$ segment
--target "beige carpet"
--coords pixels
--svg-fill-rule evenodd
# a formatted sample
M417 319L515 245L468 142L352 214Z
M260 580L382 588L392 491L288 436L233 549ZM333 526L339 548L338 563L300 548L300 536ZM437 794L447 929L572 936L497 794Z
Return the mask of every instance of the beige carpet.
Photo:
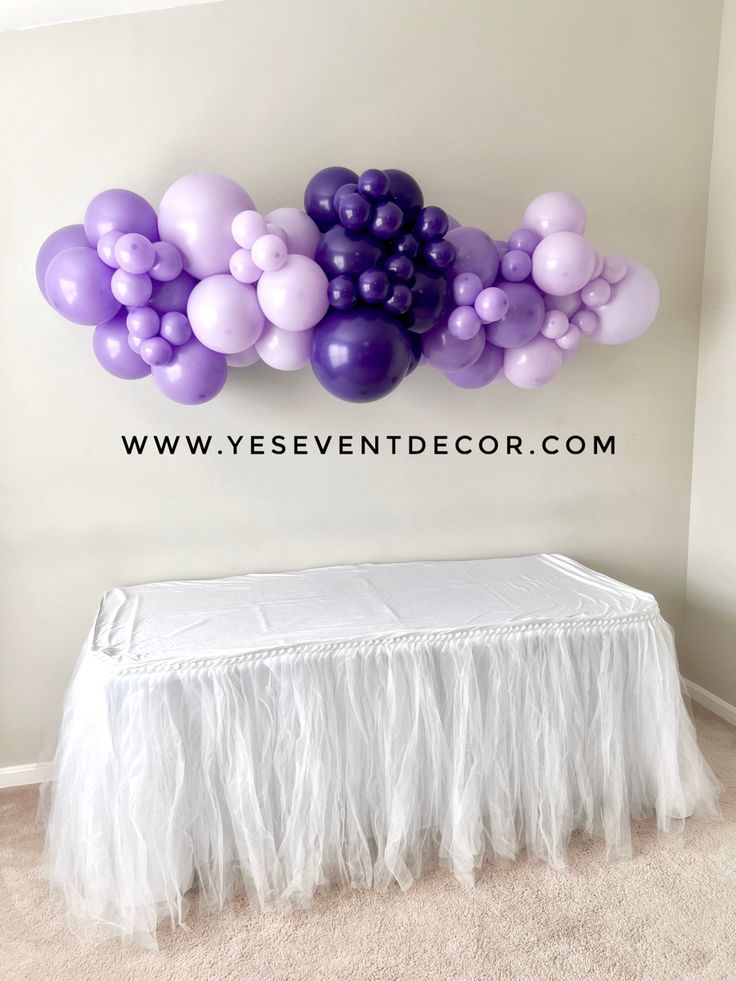
M302 911L262 913L237 902L220 914L190 919L191 932L162 932L160 953L122 949L115 943L83 944L68 933L58 901L50 899L38 866L42 835L35 821L36 787L0 791L0 978L15 981L293 981L344 981L416 979L479 981L587 981L593 979L632 981L724 981L736 978L736 730L706 712L695 710L702 749L723 783L723 823L689 822L680 838L660 839L649 823L635 826L635 860L606 865L597 845L574 840L569 871L563 874L522 861L506 869L487 869L474 891L466 891L444 872L432 873L406 894L330 893Z

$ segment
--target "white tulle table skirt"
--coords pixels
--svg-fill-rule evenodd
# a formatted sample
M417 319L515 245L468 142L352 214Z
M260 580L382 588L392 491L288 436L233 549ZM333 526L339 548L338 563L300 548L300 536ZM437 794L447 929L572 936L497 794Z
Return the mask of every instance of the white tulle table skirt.
M523 619L518 609L530 607L529 570L521 572L527 594L516 608L505 596L506 622L408 631L291 644L253 650L197 653L159 658L147 642L143 654L118 615L132 600L116 604L115 637L127 636L127 649L100 646L100 613L69 688L52 784L48 788L47 858L52 881L61 886L77 928L93 922L151 944L161 917L183 922L185 894L196 884L201 901L218 907L242 888L259 904L307 899L322 885L362 888L409 887L427 865L441 860L467 885L485 859L513 859L521 851L560 867L571 832L602 836L611 855L630 854L630 820L653 815L662 830L687 816L716 814L717 785L699 751L681 691L672 634L649 596L597 577L606 589L629 590L606 600L607 611L590 616L590 596L575 616ZM141 617L146 601L139 596L130 622L142 623L155 638L155 617ZM189 622L200 629L205 612L199 600ZM182 637L168 619L166 637Z

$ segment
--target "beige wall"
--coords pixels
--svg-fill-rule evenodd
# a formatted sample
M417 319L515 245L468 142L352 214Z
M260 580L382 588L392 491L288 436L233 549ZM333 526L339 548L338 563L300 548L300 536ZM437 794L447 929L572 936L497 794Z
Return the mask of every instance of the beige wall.
M231 3L111 19L0 37L0 170L2 463L2 684L0 688L0 766L35 759L102 591L112 584L343 562L561 551L657 594L667 617L680 627L684 600L697 334L720 13L719 0L622 0L618 3L377 0ZM190 410L165 401L149 383L120 383L99 370L90 351L90 330L62 322L38 297L33 278L34 251L51 228L79 220L88 197L105 186L129 186L157 201L171 180L194 169L216 169L241 180L263 210L297 202L312 171L332 162L403 167L419 176L430 200L502 237L519 224L527 200L545 189L563 187L580 195L589 207L589 235L597 248L635 256L656 270L664 300L658 322L641 341L616 349L588 344L552 385L535 393L497 386L474 393L455 390L433 372L418 372L385 402L356 407L329 398L307 372L287 378L265 368L239 375L215 402ZM289 458L127 459L120 450L123 431L215 433L518 433L530 440L548 432L617 435L615 458Z
M736 459L733 442L736 426L736 93L736 1L725 0L712 161L699 354L687 586L686 651L684 666L690 679L731 704L736 704Z

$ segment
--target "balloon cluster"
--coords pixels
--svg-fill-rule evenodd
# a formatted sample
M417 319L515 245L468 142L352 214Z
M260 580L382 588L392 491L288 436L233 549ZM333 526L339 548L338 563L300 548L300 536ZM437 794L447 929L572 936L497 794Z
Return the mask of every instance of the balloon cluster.
M458 387L471 389L505 380L521 388L535 388L549 381L578 348L583 337L601 344L620 344L640 336L656 317L660 294L653 274L640 263L612 255L600 257L585 239L586 211L580 200L564 192L543 193L529 204L521 226L504 241L496 241L480 228L460 225L440 207L425 205L422 190L412 176L398 169L356 171L330 166L314 175L305 189L304 212L287 206L261 215L244 188L218 174L191 174L176 181L164 194L157 213L142 196L120 188L101 192L88 204L82 224L61 227L43 243L36 261L37 282L46 300L70 322L95 326L92 344L95 357L108 372L122 379L138 379L150 374L161 392L178 403L197 404L213 398L224 387L229 367L245 367L262 361L278 370L293 371L310 364L318 381L332 394L349 401L370 401L388 394L421 363L428 363Z

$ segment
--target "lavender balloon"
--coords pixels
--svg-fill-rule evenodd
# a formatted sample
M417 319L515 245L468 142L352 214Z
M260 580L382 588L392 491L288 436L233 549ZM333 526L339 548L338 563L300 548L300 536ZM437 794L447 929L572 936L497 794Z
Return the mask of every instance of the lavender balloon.
M564 361L563 352L556 342L539 334L526 344L516 348L504 351L503 374L515 386L523 388L536 388L548 382L560 369Z
M221 274L209 277L199 282L191 292L187 307L187 317L192 330L200 342L212 350L225 354L234 354L254 345L264 327L264 317L253 286L240 283L230 275Z
M479 359L486 345L486 341L483 330L471 338L466 340L459 339L452 334L446 323L441 323L430 331L422 335L422 347L423 353L431 365L444 372L458 371L470 367Z
M278 370L287 371L299 370L309 364L312 344L312 330L296 331L286 331L267 323L255 345L255 349L260 358L271 367Z
M412 358L409 340L398 320L370 306L347 311L331 310L316 327L313 334L311 360L314 373L320 383L332 394L346 401L359 402L373 401L386 395L395 389L407 374Z
M159 238L156 215L151 205L141 196L131 191L123 189L110 189L100 193L93 198L86 209L84 217L84 226L89 245L95 248L101 236L109 231L117 231L123 233L138 233L155 242Z
M289 255L285 264L279 269L263 273L257 283L257 297L266 318L274 325L284 330L295 331L307 330L313 327L322 319L329 307L327 277L318 264L304 255Z
M514 348L525 344L532 340L541 329L545 314L545 307L541 293L532 284L499 282L499 287L508 296L509 304L506 314L499 320L488 325L486 331L488 340L501 348Z
M320 241L320 231L316 224L306 213L295 208L283 207L269 212L265 217L266 221L280 226L286 232L288 249L290 254L300 254L313 259Z
M227 363L224 355L210 350L200 343L196 338L192 338L182 346L175 347L170 361L162 366L153 367L152 376L158 388L169 398L182 404L201 404L214 398L223 388L227 377Z
M120 309L120 304L112 294L111 285L113 270L100 260L95 250L88 247L75 247L64 251L55 256L48 265L45 278L45 293L50 304L66 319L78 324L93 325L109 320Z
M149 305L158 313L162 315L168 312L175 312L186 313L187 305L190 294L197 283L196 279L187 272L182 272L172 280L154 283Z
M116 377L129 380L138 379L150 374L150 367L131 348L128 341L129 335L124 311L120 311L113 318L96 326L93 335L93 351L98 361L107 372Z
M40 248L37 256L35 270L37 283L44 298L48 300L45 289L45 280L46 272L51 261L59 254L71 248L80 247L87 247L88 243L83 224L65 226L54 231L44 242Z
M497 275L499 267L499 255L494 241L483 230L469 226L461 226L447 232L446 239L455 247L456 255L452 270L453 275L465 272L475 273L481 280L484 286L492 285Z
M458 387L465 389L474 389L484 387L494 380L502 368L504 356L503 350L490 343L486 343L481 355L475 363L468 367L454 372L445 372L447 379Z

